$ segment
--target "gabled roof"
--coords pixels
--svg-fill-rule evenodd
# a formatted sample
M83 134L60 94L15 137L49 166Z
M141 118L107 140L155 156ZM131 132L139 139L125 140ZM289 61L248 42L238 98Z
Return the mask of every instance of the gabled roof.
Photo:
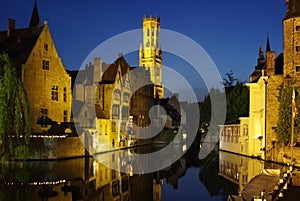
M109 117L105 115L105 114L99 105L95 105L95 109L96 117L99 119L109 119Z
M118 68L120 65L121 71L121 75L122 77L128 72L130 68L129 64L128 64L123 56L120 57L104 71L102 78L101 84L110 84L115 82L116 80Z
M41 26L39 27L35 27L19 29L15 29L10 31L9 36L7 36L7 30L3 31L0 32L0 52L7 52L10 57L10 59L14 62L16 69L21 68L21 65L26 63L27 60L42 31L44 27L45 26Z
M274 74L277 75L282 75L283 73L283 59L284 55L285 54L281 53L275 58L275 67L274 71L275 70ZM262 74L263 69L264 71L264 75L268 75L267 67L267 63L265 63L262 67L261 69L255 69L251 75L249 76L253 78L255 78L250 82L254 83L257 82Z

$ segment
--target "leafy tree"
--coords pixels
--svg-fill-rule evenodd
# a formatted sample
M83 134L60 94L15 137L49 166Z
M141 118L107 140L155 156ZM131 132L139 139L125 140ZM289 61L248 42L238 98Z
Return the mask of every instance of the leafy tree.
M239 79L235 78L233 71L232 70L228 73L226 73L227 78L223 78L223 84L226 88L231 87L232 87L238 83L242 83L243 82Z
M28 146L30 138L31 130L29 108L27 97L25 90L23 87L22 83L18 78L8 55L3 52L0 56L0 123L0 156L4 156L9 158L16 157L25 157L29 155Z
M239 82L234 86L233 86L231 90L227 93L227 107L226 122L231 122L236 120L240 117L247 117L249 114L249 90L243 83L239 83Z
M206 133L208 129L209 124L211 119L211 102L210 97L211 96L207 95L202 102L199 103L200 117L200 123L199 127L200 129L200 133Z
M291 141L292 123L292 95L293 89L292 85L284 87L282 84L280 87L278 99L280 104L279 109L279 117L277 124L276 132L278 136L279 141L285 144L286 145ZM300 119L299 114L295 116L294 125L294 141L299 137L300 129ZM296 96L296 105L300 106L300 101L298 96ZM297 90L297 88L294 89Z

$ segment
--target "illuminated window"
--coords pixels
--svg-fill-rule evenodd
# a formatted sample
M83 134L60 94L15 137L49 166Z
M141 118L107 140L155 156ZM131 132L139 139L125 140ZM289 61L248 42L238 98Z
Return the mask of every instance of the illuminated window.
M58 101L58 86L56 85L52 85L52 100L57 101Z
M68 111L66 110L65 109L63 113L64 117L64 122L67 122Z
M63 90L64 91L63 98L64 102L67 102L67 88L65 86Z
M42 65L42 69L47 70L49 70L49 61L47 60L43 60Z

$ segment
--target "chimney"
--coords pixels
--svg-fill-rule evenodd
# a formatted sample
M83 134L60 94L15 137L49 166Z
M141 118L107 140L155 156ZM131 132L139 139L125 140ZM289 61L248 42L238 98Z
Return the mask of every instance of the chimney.
M275 73L275 52L273 51L270 51L266 52L266 68L268 75L274 75Z
M95 57L94 60L94 73L93 80L94 78L93 82L95 83L103 81L102 80L102 73L103 75L102 68L102 59L99 57Z
M11 32L12 31L15 29L15 20L10 18L8 18L8 27L7 34L8 38Z

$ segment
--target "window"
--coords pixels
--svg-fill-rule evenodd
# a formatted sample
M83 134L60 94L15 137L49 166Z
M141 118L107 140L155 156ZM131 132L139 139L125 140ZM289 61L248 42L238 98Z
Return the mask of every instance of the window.
M114 198L116 196L119 195L119 191L120 193L119 189L120 185L119 187L119 181L117 181L113 183L112 186L112 194ZM112 174L112 179L114 175L114 170L111 171L113 171Z
M115 100L120 100L120 98L121 94L119 90L115 90L117 91L114 91L114 94Z
M122 192L124 192L128 191L129 188L129 184L128 179L122 179Z
M68 115L68 111L66 110L64 110L63 115L64 115L63 119L65 119L62 121L67 122L68 117L67 119Z
M47 117L48 115L48 109L46 108L41 108L40 111L40 115L43 117Z
M129 109L127 106L123 106L122 111L122 119L128 119Z
M52 100L57 101L58 101L58 86L56 85L52 85Z
M49 61L47 60L43 60L42 65L42 69L47 70L49 70Z
M300 65L297 65L296 68L296 72L300 72Z
M244 136L248 136L248 124L244 124L243 127L243 132Z
M117 105L113 105L112 109L112 113L113 117L114 118L118 119L119 117L119 106Z
M40 108L41 123L41 127L47 127L46 120L48 116L48 109L46 108Z
M131 96L127 93L124 93L124 102L128 102L129 100L129 96Z
M148 27L147 32L147 36L151 35L150 34L150 31Z
M300 31L300 26L296 26L296 31Z
M296 46L296 52L300 52L300 46Z
M116 132L117 128L116 130L116 122L114 121L112 121L112 132Z
M63 98L64 102L67 102L67 88L65 86L63 90L64 91Z
M48 44L45 43L44 46L44 51L47 52L48 52Z

